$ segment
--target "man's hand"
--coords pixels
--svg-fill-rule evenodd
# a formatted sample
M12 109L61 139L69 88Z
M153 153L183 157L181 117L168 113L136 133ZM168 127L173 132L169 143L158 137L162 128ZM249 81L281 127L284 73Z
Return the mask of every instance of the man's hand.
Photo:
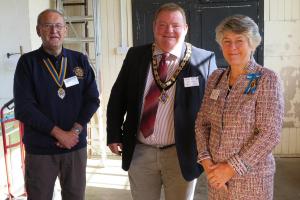
M76 145L79 141L79 136L73 131L65 131L61 129L56 126L52 129L51 134L51 135L57 139L59 141L55 144L58 146L62 148L65 148L70 149Z
M73 130L76 134L80 134L83 129L83 126L80 124L76 122L73 124L73 126L71 130L72 132Z
M122 147L123 149L122 143L110 143L112 144L108 144L109 149L110 147L111 152L115 154L120 155L122 154Z

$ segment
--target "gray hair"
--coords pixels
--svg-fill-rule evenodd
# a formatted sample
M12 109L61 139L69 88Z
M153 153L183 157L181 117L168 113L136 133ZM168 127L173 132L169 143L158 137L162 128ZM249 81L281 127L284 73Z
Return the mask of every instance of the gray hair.
M43 15L50 12L55 13L59 15L63 18L65 24L64 16L60 11L53 9L45 9L47 10L43 10L38 16L37 21L37 25L41 24L43 22L41 22Z
M216 40L220 46L225 32L232 32L237 34L241 34L247 37L249 42L249 45L255 50L260 43L261 41L261 36L257 25L250 17L242 15L234 15L229 17L228 17L221 21L221 23L217 26L215 30L216 34Z
M185 25L186 23L186 17L184 9L177 4L173 3L167 3L162 5L157 9L159 10L156 10L154 17L154 24L157 19L158 15L161 13L159 12L166 11L178 11L182 14Z

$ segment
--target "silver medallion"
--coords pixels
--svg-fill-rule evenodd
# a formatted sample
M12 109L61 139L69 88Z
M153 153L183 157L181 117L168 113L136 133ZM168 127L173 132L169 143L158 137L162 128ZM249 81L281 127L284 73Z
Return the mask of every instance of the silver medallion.
M59 88L57 92L58 96L62 99L64 98L66 94L64 89L63 88Z

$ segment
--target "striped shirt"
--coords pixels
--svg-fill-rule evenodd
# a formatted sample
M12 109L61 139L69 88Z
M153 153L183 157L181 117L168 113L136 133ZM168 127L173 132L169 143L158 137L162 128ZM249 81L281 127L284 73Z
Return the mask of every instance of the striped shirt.
M146 138L142 135L141 130L138 135L138 140L142 143L155 146L156 145L163 145L161 146L173 144L175 143L174 132L174 100L175 96L176 82L166 91L168 98L167 102L163 103L159 101L158 109L156 115L156 119L155 121L153 134ZM168 67L167 80L172 76L178 67L179 59L181 56L182 45L180 45L170 52L169 51L170 55L166 59ZM146 84L145 91L144 89L143 103L144 105L145 98L149 91L151 85L154 80L152 72L152 67L150 63ZM154 51L154 55L157 60L158 64L161 58L162 51L156 47Z

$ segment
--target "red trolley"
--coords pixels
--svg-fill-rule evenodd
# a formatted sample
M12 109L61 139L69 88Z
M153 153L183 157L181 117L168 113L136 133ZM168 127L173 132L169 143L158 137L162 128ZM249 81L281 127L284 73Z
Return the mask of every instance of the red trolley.
M22 123L15 119L14 114L14 101L13 99L2 106L1 110L1 129L3 142L3 146L5 166L6 174L7 188L8 192L7 197L8 200L17 199L24 197L26 197L26 192L24 186L24 161L25 153L23 143L22 144L23 127ZM15 189L14 185L18 185Z

